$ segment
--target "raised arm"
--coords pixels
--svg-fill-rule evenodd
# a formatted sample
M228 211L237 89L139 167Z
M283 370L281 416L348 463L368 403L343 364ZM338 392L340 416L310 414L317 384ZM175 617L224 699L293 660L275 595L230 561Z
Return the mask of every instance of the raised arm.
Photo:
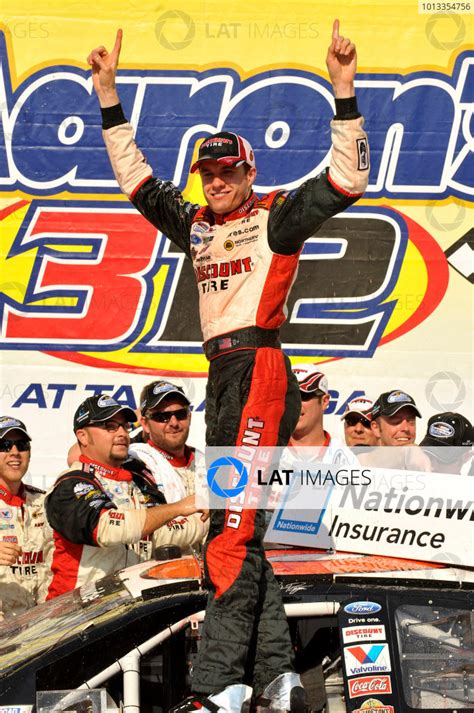
M145 217L188 255L190 254L189 231L193 215L199 207L185 201L177 187L170 182L153 177L153 172L141 150L136 145L132 128L123 112L116 86L116 78L123 36L122 29L117 31L114 47L110 53L103 45L92 50L86 60L92 71L92 81L101 107L103 136L115 177L121 189Z
M327 53L326 62L335 97L339 99L347 98L355 96L354 82L357 66L357 56L355 44L348 38L343 37L339 33L339 20L335 19L333 25L332 36L332 40Z
M298 188L284 193L272 207L269 224L269 244L273 251L282 254L292 254L300 250L305 240L312 236L327 219L345 209L361 197L367 187L369 171L369 153L367 137L363 129L364 121L358 110L354 84L357 62L356 48L349 38L342 37L339 32L339 19L333 22L331 43L327 51L326 62L335 97L335 115L331 125L332 150L329 167L314 178L307 180Z
M114 46L110 54L104 46L100 46L92 50L87 58L87 63L92 67L92 80L101 108L105 108L117 105L120 100L116 88L116 78L121 48L123 32L119 28L116 37Z

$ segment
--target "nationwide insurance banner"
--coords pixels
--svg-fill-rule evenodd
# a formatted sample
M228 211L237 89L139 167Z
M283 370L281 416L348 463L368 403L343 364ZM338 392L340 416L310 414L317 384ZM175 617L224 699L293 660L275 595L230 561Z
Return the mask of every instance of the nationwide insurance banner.
M296 283L290 297L282 341L293 362L318 362L330 381L331 401L324 424L334 436L342 436L340 416L349 400L363 394L375 399L382 390L401 389L413 395L424 417L418 426L421 439L429 416L444 410L472 413L472 198L474 181L472 16L469 3L420 2L413 0L331 3L250 3L117 1L92 4L4 0L0 39L1 327L1 412L24 420L34 439L30 479L46 487L65 466L67 447L73 442L72 415L85 397L102 390L136 408L142 386L161 375L184 385L194 405L192 441L204 446L204 399L207 364L202 352L193 269L178 250L135 211L116 186L102 141L99 111L85 59L91 48L103 44L111 49L118 26L125 30L118 85L125 111L135 127L137 140L158 176L175 181L190 201L203 201L198 177L188 174L200 140L221 127L244 134L254 146L258 170L256 191L263 194L279 186L292 189L328 165L330 146L329 122L335 109L324 61L335 15L341 20L341 33L357 42L359 62L357 93L371 144L372 169L368 191L356 205L328 222L305 246Z

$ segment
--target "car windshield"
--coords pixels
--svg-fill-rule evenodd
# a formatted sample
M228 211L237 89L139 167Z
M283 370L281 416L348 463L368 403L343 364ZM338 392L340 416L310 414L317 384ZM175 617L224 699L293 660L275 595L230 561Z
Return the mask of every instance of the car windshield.
M94 623L98 623L120 616L134 599L118 578L110 577L106 579L60 596L14 618L5 620L0 626L0 676L21 663L49 650L81 633Z

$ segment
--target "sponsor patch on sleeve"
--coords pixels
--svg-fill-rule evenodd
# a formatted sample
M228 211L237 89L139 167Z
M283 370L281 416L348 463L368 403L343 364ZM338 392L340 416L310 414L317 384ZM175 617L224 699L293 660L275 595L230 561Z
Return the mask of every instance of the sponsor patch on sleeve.
M368 146L366 138L358 138L357 141L358 163L358 170L361 171L369 169L369 155Z

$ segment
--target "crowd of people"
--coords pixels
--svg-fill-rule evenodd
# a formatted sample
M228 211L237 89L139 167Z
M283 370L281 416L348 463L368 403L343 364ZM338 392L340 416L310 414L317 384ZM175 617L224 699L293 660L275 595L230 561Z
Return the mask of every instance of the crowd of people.
M188 444L192 406L183 388L169 381L152 381L142 389L138 413L105 394L87 398L76 410L73 425L76 441L69 455L70 465L57 479L47 493L24 482L32 452L32 441L25 424L16 418L7 416L0 417L0 599L4 615L17 614L39 603L130 565L152 559L154 548L164 545L178 545L184 554L199 553L208 532L208 514L195 504L195 449ZM342 417L343 435L332 436L324 426L324 413L331 402L327 376L314 364L293 365L301 396L301 412L288 445L320 449L344 444L364 462L375 453L381 457L373 462L390 466L391 462L382 446L399 447L403 458L395 466L438 472L460 473L472 456L474 430L468 418L457 412L440 413L429 416L426 432L416 445L416 424L422 415L413 398L406 392L396 389L380 394L374 401L363 395L347 403ZM133 443L129 437L132 431L136 433Z
M130 434L138 417L135 411L104 394L87 398L76 410L73 421L76 442L68 453L69 467L57 479L47 493L24 483L32 451L32 441L25 424L16 418L7 416L0 418L0 493L1 507L0 528L0 598L4 615L18 613L33 605L98 579L119 569L151 558L155 547L163 545L176 545L187 554L200 547L208 531L207 514L196 507L194 489L194 450L187 444L191 416L190 403L181 387L163 380L148 385L142 392L140 418L144 442L131 444Z

